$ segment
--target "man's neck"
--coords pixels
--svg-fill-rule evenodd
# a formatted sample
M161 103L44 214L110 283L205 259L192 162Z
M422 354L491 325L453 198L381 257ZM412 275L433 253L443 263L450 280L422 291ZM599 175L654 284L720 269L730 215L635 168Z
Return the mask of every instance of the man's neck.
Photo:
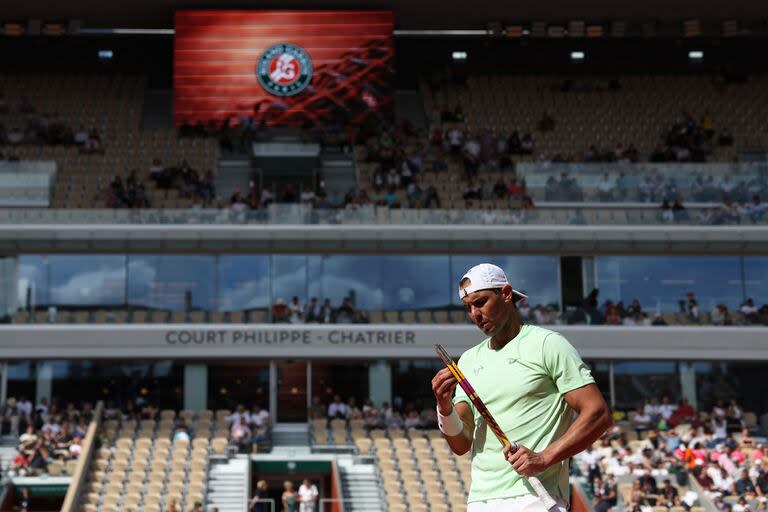
M516 311L510 319L508 323L501 330L501 331L492 337L489 343L490 348L494 350L499 350L501 349L518 335L522 327L519 317Z

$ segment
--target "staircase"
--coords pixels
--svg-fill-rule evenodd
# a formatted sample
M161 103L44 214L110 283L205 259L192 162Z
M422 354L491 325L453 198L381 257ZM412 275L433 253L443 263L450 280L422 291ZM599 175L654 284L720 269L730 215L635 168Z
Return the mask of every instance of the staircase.
M354 160L351 154L339 152L329 152L321 154L321 171L326 191L329 196L337 196L342 197L351 190L357 190L357 178Z
M218 171L216 179L216 195L223 198L229 198L238 187L244 197L248 195L250 187L249 185L252 171L248 157L244 155L239 157L234 156L220 159L218 163Z
M242 512L247 509L250 493L250 460L248 455L239 455L226 461L220 462L211 461L208 474L208 485L206 499L207 504L205 509L210 510L214 507L218 507L219 512Z
M311 453L309 442L309 435L308 424L304 423L278 423L273 427L272 434L272 454L280 454L292 457L298 455Z
M369 458L346 456L337 457L337 464L339 469L345 512L386 512L387 506L383 499L379 486L379 480L375 466Z
M428 122L424 109L424 104L417 90L399 90L395 92L395 118L398 123L407 120L414 128L419 130L427 128Z
M149 89L145 91L140 125L142 129L147 130L168 129L173 127L173 91L169 89Z
M15 457L17 452L16 447L18 444L18 437L9 439L11 440L6 440L6 436L4 436L0 445L0 471L3 475L7 474L8 468Z

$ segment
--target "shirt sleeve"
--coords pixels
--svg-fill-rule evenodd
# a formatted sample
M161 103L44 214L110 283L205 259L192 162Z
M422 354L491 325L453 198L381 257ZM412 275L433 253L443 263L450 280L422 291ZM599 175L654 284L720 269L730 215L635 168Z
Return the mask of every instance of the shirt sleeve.
M560 333L552 333L546 337L542 345L544 366L555 384L561 395L573 390L595 382L589 367L585 364L576 350Z

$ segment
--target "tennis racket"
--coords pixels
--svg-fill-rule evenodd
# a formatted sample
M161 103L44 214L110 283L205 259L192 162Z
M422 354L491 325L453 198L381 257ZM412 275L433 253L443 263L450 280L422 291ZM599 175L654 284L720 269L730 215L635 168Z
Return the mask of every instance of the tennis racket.
M510 441L500 427L456 363L444 348L439 344L435 344L435 350L440 358L458 382L489 427L503 446L510 445L516 450L518 446L517 443ZM556 506L556 502L543 486L537 477L531 476L526 479L548 511Z

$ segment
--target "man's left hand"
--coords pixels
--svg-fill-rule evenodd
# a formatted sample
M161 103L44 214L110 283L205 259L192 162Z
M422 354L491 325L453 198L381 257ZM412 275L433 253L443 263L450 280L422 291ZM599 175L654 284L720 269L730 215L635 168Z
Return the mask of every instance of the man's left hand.
M548 466L541 453L532 451L519 444L515 450L512 445L506 445L503 450L503 454L505 458L520 475L527 477L533 476L545 470Z

